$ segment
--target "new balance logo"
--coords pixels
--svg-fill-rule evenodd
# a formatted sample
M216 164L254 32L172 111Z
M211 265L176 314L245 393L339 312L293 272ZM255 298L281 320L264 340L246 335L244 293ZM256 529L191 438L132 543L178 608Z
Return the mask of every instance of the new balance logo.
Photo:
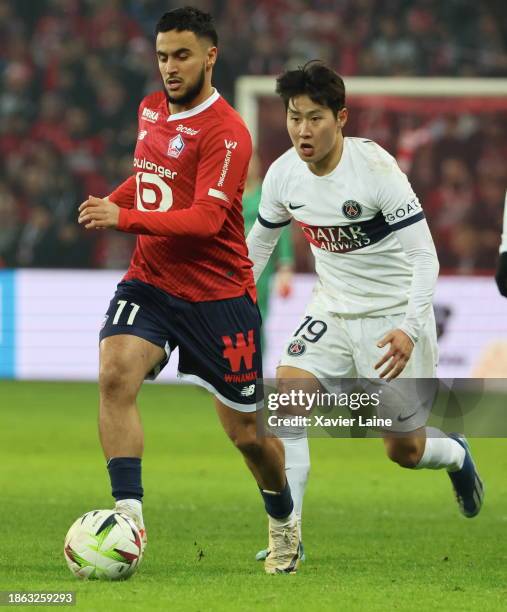
M158 120L159 116L159 113L148 108L144 108L142 112L142 118L146 119L146 120L151 122L154 123Z
M235 141L231 141L224 139L225 146L228 150L232 150L236 149L238 143Z
M255 384L253 384L242 388L241 393L241 395L247 397L252 396L255 392Z
M230 368L233 372L238 372L241 368L242 360L245 365L245 369L252 370L253 356L256 351L254 340L254 332L253 329L248 331L246 339L242 332L236 334L236 342L234 347L231 336L222 336L222 341L225 347L223 353L223 357L229 360Z

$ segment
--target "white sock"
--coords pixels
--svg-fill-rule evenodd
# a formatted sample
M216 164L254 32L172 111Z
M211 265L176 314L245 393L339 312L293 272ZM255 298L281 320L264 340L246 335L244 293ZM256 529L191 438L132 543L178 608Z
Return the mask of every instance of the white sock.
M116 502L116 506L117 508L119 503L122 507L127 509L127 513L132 515L140 522L141 526L144 526L144 523L142 511L142 502L136 499L123 499Z
M282 439L285 449L285 457L286 475L291 491L294 504L294 511L299 522L300 528L300 538L301 536L301 527L303 500L310 468L310 461L308 441L305 431L301 437L290 437Z
M449 437L437 428L426 427L426 443L423 455L416 468L437 469L445 468L451 472L459 470L463 467L465 456L465 450L457 441Z
M290 515L281 519L278 519L268 515L269 521L274 525L280 527L288 526L289 525L293 525L297 518L295 513L294 510L290 513Z

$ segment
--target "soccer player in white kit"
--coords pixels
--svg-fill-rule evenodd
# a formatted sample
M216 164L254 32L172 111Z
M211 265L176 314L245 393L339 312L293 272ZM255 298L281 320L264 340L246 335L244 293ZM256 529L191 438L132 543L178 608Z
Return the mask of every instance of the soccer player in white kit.
M373 141L363 138L343 137L342 130L347 120L344 83L340 76L322 63L315 60L296 70L288 71L277 79L277 91L286 106L287 127L293 146L271 165L264 180L258 218L247 238L255 279L259 277L284 227L293 220L299 224L314 254L318 279L313 296L296 331L283 352L277 371L278 390L288 391L292 381L355 378L389 381L395 378L427 379L435 377L438 355L432 300L439 269L435 248L420 202L393 157ZM435 428L424 427L429 413L409 405L399 407L394 416L393 430L382 433L388 457L404 468L445 469L449 475L462 513L468 517L477 516L482 504L483 487L464 436L455 434L447 435ZM310 464L307 437L304 429L284 439L287 475L299 521ZM263 558L267 551L261 551L256 558Z

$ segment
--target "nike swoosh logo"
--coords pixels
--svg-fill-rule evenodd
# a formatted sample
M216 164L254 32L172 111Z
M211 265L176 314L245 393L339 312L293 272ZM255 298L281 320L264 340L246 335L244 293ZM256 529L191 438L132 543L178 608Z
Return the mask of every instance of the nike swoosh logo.
M298 209L305 206L306 205L294 205L290 203L289 204L289 209L294 210Z
M417 414L418 411L415 411L415 412L407 416L403 417L400 414L397 419L398 421L399 422L404 422L408 420Z

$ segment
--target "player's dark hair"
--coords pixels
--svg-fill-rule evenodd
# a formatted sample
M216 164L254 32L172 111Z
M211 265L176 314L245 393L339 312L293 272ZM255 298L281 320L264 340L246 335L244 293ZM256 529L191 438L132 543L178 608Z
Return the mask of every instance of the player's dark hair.
M338 113L345 105L345 86L342 78L334 71L319 60L313 60L295 70L288 70L276 79L276 92L282 99L287 110L290 100L299 95L307 95L313 102L330 108L336 118Z
M155 32L156 36L160 32L167 32L172 30L181 31L191 31L198 37L203 38L207 38L212 42L213 46L217 46L218 42L218 37L213 18L210 14L193 7L187 6L181 8L177 8L167 12L160 18L156 26Z

